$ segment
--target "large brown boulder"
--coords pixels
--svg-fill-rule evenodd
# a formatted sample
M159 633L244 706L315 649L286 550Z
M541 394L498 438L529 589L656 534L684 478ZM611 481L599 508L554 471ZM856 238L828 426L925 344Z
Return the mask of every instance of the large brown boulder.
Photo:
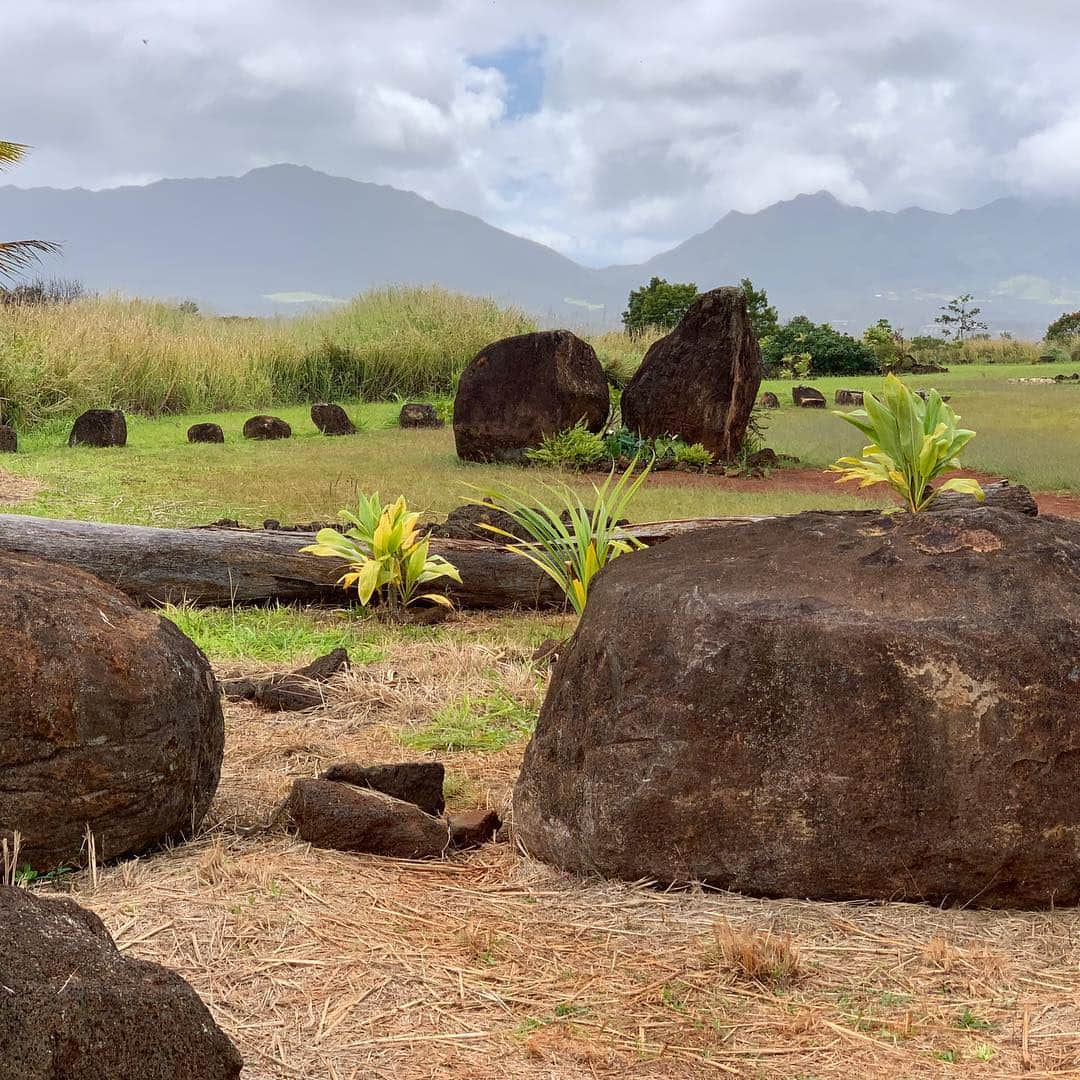
M529 852L561 867L629 879L702 880L727 889L766 896L903 899L1019 908L1080 902L1080 523L989 508L900 515L810 513L691 535L618 560L595 580L580 626L558 664L514 794L515 832Z
M544 438L584 422L590 431L600 432L609 414L608 383L593 348L568 330L552 330L505 338L482 349L460 376L454 407L453 427L458 456L465 460L523 462L525 449L538 447Z
M748 314L745 296L741 288L725 286L701 295L673 331L653 344L620 399L624 425L646 437L678 435L689 443L701 443L720 460L731 460L739 453L763 374L760 353Z
M241 1074L242 1058L194 991L179 975L157 964L126 957L118 951L99 917L67 898L46 899L19 888L0 886L0 936L6 945L0 954L0 1021L0 1077L33 1080L233 1080Z
M81 570L19 555L0 554L0 834L21 833L20 860L41 871L84 862L84 832L92 830L99 860L137 852L188 833L201 822L217 786L223 754L224 730L220 696L211 668L202 652L169 621L141 609L121 593Z

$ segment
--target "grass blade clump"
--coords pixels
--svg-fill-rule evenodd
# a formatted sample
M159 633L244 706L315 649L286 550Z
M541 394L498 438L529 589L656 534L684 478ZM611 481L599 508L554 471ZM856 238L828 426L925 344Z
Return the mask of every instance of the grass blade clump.
M650 466L635 475L638 461L637 457L617 480L614 470L600 486L593 484L593 506L590 510L577 493L568 488L556 489L545 486L558 500L548 505L539 502L532 494L517 488L485 490L480 505L493 505L510 515L532 540L517 540L508 532L491 525L483 526L490 531L512 540L507 549L527 559L558 584L576 613L583 614L592 578L613 558L646 546L634 538L620 534L618 523L650 472Z

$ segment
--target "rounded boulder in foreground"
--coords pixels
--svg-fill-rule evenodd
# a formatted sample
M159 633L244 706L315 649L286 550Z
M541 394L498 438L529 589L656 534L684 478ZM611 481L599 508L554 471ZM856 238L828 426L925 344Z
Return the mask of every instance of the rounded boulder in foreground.
M0 681L4 698L0 713L0 832L10 840L14 831L21 833L20 861L41 872L85 863L84 836L91 830L99 861L136 853L190 833L203 819L217 786L223 756L224 724L218 687L205 655L167 619L140 609L121 593L81 570L25 556L0 553Z
M243 1059L193 989L176 973L157 964L132 958L118 950L99 917L67 898L46 898L21 888L0 886L0 929L5 945L0 961L0 1042L4 1052L0 1076L30 1080L230 1080L240 1077Z
M897 516L812 513L697 533L618 560L597 579L577 633L557 665L513 798L516 833L531 854L568 870L666 882L693 880L756 895L835 899L872 898L1035 908L1080 902L1080 523L979 508Z
M592 347L568 330L553 330L515 336L492 343L480 351L461 374L454 405L453 424L457 454L463 460L523 463L526 449L539 447L545 436L557 434L583 421L590 431L599 432L607 420L610 408L607 379Z

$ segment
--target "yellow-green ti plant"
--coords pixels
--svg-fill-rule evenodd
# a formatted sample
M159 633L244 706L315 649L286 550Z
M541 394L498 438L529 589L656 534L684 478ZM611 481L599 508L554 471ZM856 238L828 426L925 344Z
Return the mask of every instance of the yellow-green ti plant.
M836 483L858 480L860 487L886 482L901 496L908 510L914 513L923 510L943 491L955 491L973 495L980 502L986 497L980 485L975 479L951 478L933 489L930 483L947 470L959 468L958 454L975 435L974 431L957 427L959 418L934 390L925 402L892 374L886 378L881 400L867 392L864 398L865 410L835 413L869 437L873 441L861 451L861 458L842 457L828 468L841 474Z
M406 608L417 600L426 600L445 607L452 607L451 600L440 592L417 592L421 586L444 577L461 583L459 571L443 557L429 554L429 540L417 530L418 513L408 511L404 496L384 508L377 492L371 496L360 495L357 513L341 510L341 516L352 526L344 534L329 528L318 531L315 543L300 550L316 555L337 558L348 564L350 569L337 582L347 590L355 586L361 606L367 606L376 594L384 596L391 611Z
M497 526L484 525L489 531L510 539L507 549L526 558L558 584L579 617L586 605L591 581L606 564L618 556L647 546L633 537L622 533L617 524L650 472L651 465L634 475L638 462L636 456L625 472L616 479L614 470L600 486L593 484L593 508L589 509L577 493L568 488L544 487L558 497L558 502L547 505L539 502L531 493L515 488L484 490L476 504L496 507L510 515L532 539L523 541Z

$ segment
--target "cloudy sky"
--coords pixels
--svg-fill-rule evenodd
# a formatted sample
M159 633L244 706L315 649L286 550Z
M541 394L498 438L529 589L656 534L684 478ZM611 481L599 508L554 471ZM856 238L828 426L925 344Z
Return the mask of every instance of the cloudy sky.
M25 185L105 187L169 177L236 174L284 160L416 191L446 206L466 210L590 264L640 260L701 230L732 209L750 211L800 192L828 189L844 201L873 208L976 206L1002 194L1069 195L1080 193L1080 75L1076 64L1074 0L706 0L7 0L1 0L0 21L5 60L3 137L34 145L32 157L7 179Z

